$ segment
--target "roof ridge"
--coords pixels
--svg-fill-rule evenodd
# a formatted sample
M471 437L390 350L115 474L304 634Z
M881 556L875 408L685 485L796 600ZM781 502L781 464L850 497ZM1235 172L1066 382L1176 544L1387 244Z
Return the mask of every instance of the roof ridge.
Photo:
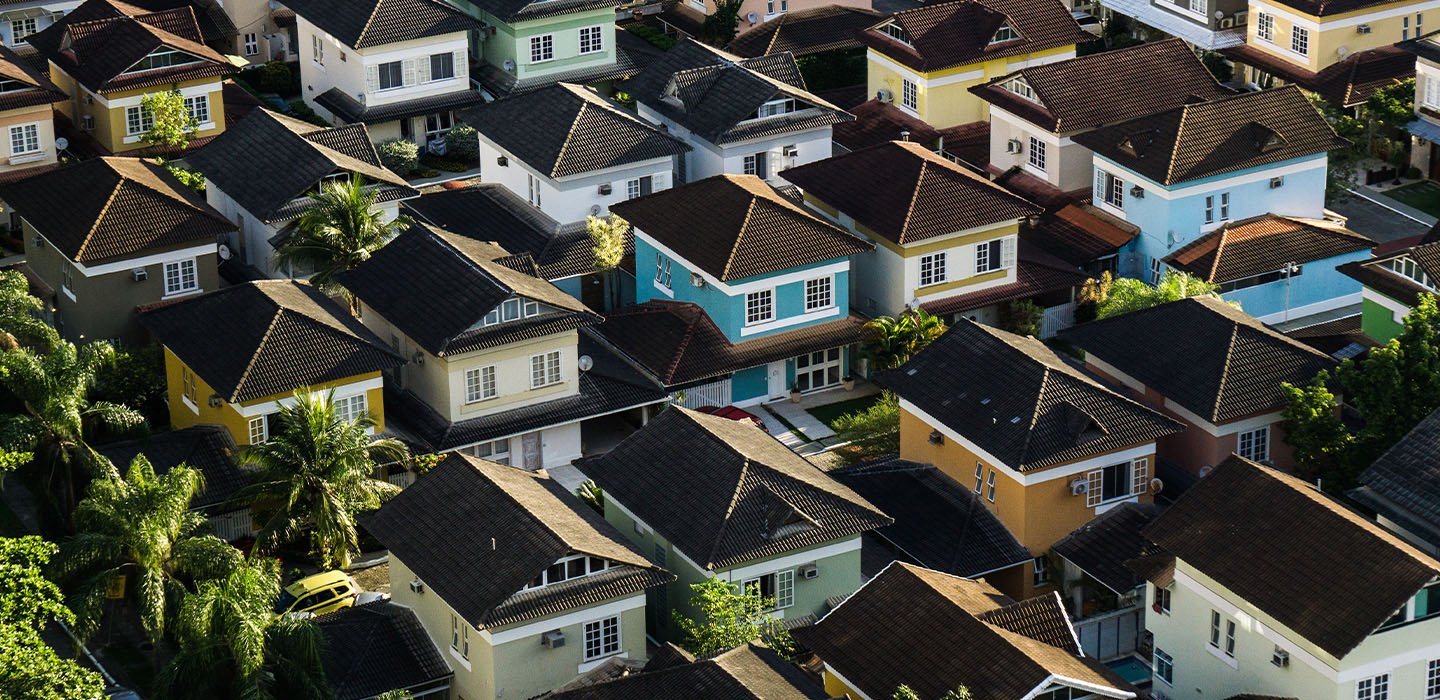
M747 208L745 216L741 223L739 232L727 258L726 262L722 270L723 274L723 278L728 278L731 267L739 250L742 241L746 234L750 220L754 213L756 207L760 198L758 194L750 192L751 200Z
M911 195L899 233L899 243L904 244L909 224L915 212L916 203L919 199L920 191L925 183L925 179L929 173L929 168L930 162L922 157L920 174L916 179L916 185Z
M77 260L83 257L88 246L106 215L118 196L120 188L128 178L107 163L107 165L119 178L88 232L83 239L74 256Z
M229 402L236 403L247 380L275 329L284 311L284 307L280 306L278 302L269 296L265 295L270 302L276 306L270 322L256 347L240 376L235 383L235 387L232 391L232 396L228 398Z
M1167 160L1164 185L1174 181L1176 166L1181 145L1183 141L1187 118L1190 114L1190 108L1196 105L1182 105L1180 109L1180 117L1176 127L1174 143L1172 145L1170 156Z
M1052 368L1042 363L1043 369L1038 392L1029 419L1024 438L1021 445L1020 453L1021 463L1015 466L1020 467L1028 462L1029 447L1041 416L1041 411L1046 395L1050 389ZM996 418L992 416L992 423Z
M707 430L705 432L715 438L727 449L741 458L741 464L740 473L736 481L736 486L725 509L720 526L716 532L711 548L706 557L707 561L701 562L702 566L708 567L716 561L719 548L725 538L725 534L736 506L740 499L749 470L751 459L734 448L727 442Z
M1241 324L1232 321L1231 337L1227 346L1215 397L1208 420L1218 423L1220 410L1227 385L1239 335Z
M686 326L686 331L681 341L677 346L677 351L668 366L665 379L667 383L672 380L691 342L698 331L698 326L704 313L702 309L696 309L697 315ZM670 309L663 309L656 312L670 313Z
M557 177L560 170L560 166L578 128L580 121L586 115L586 110L590 107L590 103L586 100L582 99L579 108L572 119L565 138L561 145L560 151L556 154L555 162L549 174L550 177Z
M1229 236L1233 229L1231 222L1225 222L1218 230L1217 243L1211 264L1207 276L1207 281L1215 279L1217 275L1223 253L1229 242Z
M367 33L378 14L378 10L385 0L376 0L371 12L365 23L358 34L355 42L357 46L363 44Z

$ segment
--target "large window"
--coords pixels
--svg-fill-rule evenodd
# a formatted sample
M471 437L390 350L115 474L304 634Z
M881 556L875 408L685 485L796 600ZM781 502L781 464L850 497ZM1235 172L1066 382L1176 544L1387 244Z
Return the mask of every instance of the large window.
M902 79L902 106L911 110L918 110L918 87L916 83L907 79Z
M184 105L189 116L201 125L210 122L210 115L208 95L201 95L184 98Z
M152 70L199 62L197 58L189 54L167 47L161 47L143 58L125 72L130 73Z
M481 327L528 318L539 315L542 309L540 303L532 300L513 297L506 300L486 314L480 323Z
M1392 259L1381 264L1394 272L1410 279L1427 288L1433 288L1432 282L1422 267L1410 256L1406 255Z
M1270 430L1267 426L1253 430L1239 433L1237 439L1237 455L1258 462L1267 462L1270 458Z
M153 116L148 110L141 106L135 106L126 108L126 119L127 135L133 136L143 134L149 131L153 126Z
M976 244L976 274L986 273L1002 268L1002 241L994 240Z
M1127 498L1147 490L1149 478L1148 459L1143 458L1108 466L1087 472L1087 506L1096 506L1106 502Z
M1208 6L1207 0L1188 0L1188 7L1191 12L1202 15L1207 14Z
M1124 203L1124 181L1105 170L1096 169L1095 198L1117 209L1123 209Z
M943 251L921 257L919 263L920 268L919 283L921 287L942 283L948 280L947 261L947 253Z
M990 43L996 43L1015 40L1020 38L1019 33L1011 26L1007 24L1001 26L992 37Z
M40 142L37 124L27 124L9 128L11 155L14 156L35 153L40 151Z
M19 43L26 42L28 36L37 32L37 19L33 17L10 20L10 26L12 39L12 43Z
M531 388L534 389L560 383L562 379L559 350L530 357L531 377Z
M550 34L531 37L530 42L530 58L532 63L548 61L554 59L554 37Z
M912 40L908 33L901 27L892 21L892 22L881 27L880 31L884 33L888 36L906 45L912 45Z
M199 290L196 262L193 258L185 260L164 263L164 291L166 296Z
M784 115L796 111L797 107L796 102L793 98L785 98L765 102L757 109L756 118L765 118Z
M403 87L404 83L403 68L403 62L399 61L394 61L381 64L378 67L378 71L379 89L383 90Z
M752 591L773 602L772 610L786 609L794 604L794 569L774 572L753 578L747 579L743 582L744 591Z
M1269 13L1257 13L1256 28L1256 33L1258 38L1263 41L1273 43L1274 41L1274 16Z
M465 403L474 403L497 397L496 372L496 366L488 366L469 369L465 371Z
M448 79L455 77L454 54L450 52L432 54L429 59L430 65L430 80L433 81Z
M657 252L656 259L656 267L655 280L656 284L667 289L672 289L672 261Z
M505 465L510 465L510 446L508 438L489 442L485 442L472 446L468 450L470 455Z
M1426 689L1425 700L1431 700L1440 699L1440 659L1430 660L1427 665L1426 682Z
M1173 659L1169 654L1158 648L1154 649L1154 677L1167 685L1173 684L1173 670L1174 668Z
M619 565L603 558L581 555L563 558L550 566L543 572L524 587L526 588L538 588L599 573Z
M1021 78L1016 78L1004 84L1004 88L1011 92L1028 100L1038 102L1032 87L1026 81Z
M805 281L805 308L806 312L829 308L834 304L833 293L833 277L828 276Z
M350 396L335 399L333 407L336 418L345 422L353 422L366 416L368 412L365 392Z
M1029 142L1028 164L1042 172L1046 171L1046 143L1031 135Z
M796 366L795 388L803 392L836 386L840 383L842 363L840 348L830 348L830 349L808 353L795 358Z
M618 653L621 647L620 636L620 619L617 615L596 621L586 623L584 627L584 657L587 661Z
M258 34L254 33L245 33L243 37L243 51L246 56L254 56L259 54Z
M773 320L774 316L774 308L773 291L768 289L746 294L745 299L745 325L752 325Z
M584 27L579 30L579 54L585 54L596 53L604 50L603 41L602 27L598 26L592 27Z
M1359 680L1356 688L1356 700L1388 700L1389 682L1389 673Z
M1302 55L1308 55L1309 45L1309 30L1299 27L1292 27L1291 32L1291 50L1296 53Z

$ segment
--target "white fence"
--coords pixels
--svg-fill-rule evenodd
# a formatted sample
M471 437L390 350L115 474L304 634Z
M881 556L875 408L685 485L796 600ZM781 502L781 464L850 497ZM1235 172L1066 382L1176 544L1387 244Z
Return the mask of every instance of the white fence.
M248 509L234 511L217 515L209 519L216 535L227 542L253 535L255 530L250 511Z
M1074 325L1075 302L1072 301L1063 305L1045 308L1041 324L1040 339L1046 339L1051 338L1059 332Z
M1083 650L1088 657L1100 659L1109 659L1130 654L1136 650L1143 635L1144 625L1144 607L1137 606L1100 614L1074 621L1073 625Z
M671 395L671 403L681 403L684 407L693 409L705 406L728 406L731 402L731 386L728 378L720 381L688 388L678 391Z

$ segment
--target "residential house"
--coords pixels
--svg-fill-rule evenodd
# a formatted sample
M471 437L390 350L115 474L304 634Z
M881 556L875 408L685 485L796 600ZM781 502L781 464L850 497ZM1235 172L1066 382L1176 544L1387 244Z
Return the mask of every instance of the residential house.
M626 676L610 682L590 684L573 689L565 689L548 697L557 700L651 700L655 698L686 697L695 700L827 700L828 696L797 667L761 642L753 641L704 659L698 659L673 644L665 645L640 673Z
M867 93L892 104L938 129L987 120L988 104L967 89L1028 66L1074 58L1077 44L1094 38L1078 25L1068 9L1058 0L957 0L900 11L860 33L860 41L868 47Z
M1423 697L1433 695L1440 678L1440 563L1306 482L1239 457L1232 457L1195 485L1142 532L1160 551L1149 559L1147 598L1160 612L1147 616L1147 629L1153 636L1154 697L1228 697L1240 694L1338 700Z
M1228 222L1269 214L1312 219L1325 218L1324 197L1329 152L1343 143L1297 87L1213 99L1079 134L1073 140L1094 153L1092 200L1095 207L1138 227L1141 233L1127 246L1119 262L1119 275L1159 281L1167 255Z
M764 31L797 15L834 9L847 10L870 11L870 4L856 0L840 0L836 2L816 0L744 0L735 11L736 31L741 36ZM685 37L704 37L704 23L720 9L720 3L715 0L686 0L671 4L666 4L656 17L673 34Z
M896 394L900 403L900 458L934 465L984 498L984 502L1035 559L1020 570L989 577L995 587L1020 592L1019 599L1053 592L1058 582L1046 555L1054 543L1100 514L1127 502L1150 503L1153 497L1157 440L1181 431L1181 424L1109 389L1035 339L1019 336L963 319L908 362L876 380Z
M1440 449L1440 410L1423 420L1362 473L1359 478L1359 485L1347 494L1354 501L1375 512L1379 523L1391 532L1395 532L1420 549L1433 555L1440 554L1440 500L1434 496L1440 491Z
M1440 149L1435 148L1434 141L1440 141L1440 30L1399 43L1397 47L1415 56L1415 93L1413 103L1416 117L1406 127L1412 135L1410 162L1411 166L1418 168L1427 179L1434 180L1440 179Z
M1106 10L1132 18L1148 28L1153 28L1168 36L1176 37L1201 50L1212 51L1242 45L1246 42L1246 24L1250 19L1250 6L1245 0L1106 0L1102 3Z
M527 256L516 256L495 244L416 223L340 280L357 300L362 321L408 362L391 374L391 399L398 421L396 430L419 449L436 452L458 450L496 462L535 469L565 466L586 452L585 422L606 417L644 423L647 408L664 400L665 394L628 364L579 331L602 318L550 283L535 276L534 262Z
M1149 553L1142 531L1164 508L1158 503L1126 503L1109 510L1073 531L1054 545L1051 551L1061 564L1063 597L1069 611L1079 644L1087 656L1107 660L1131 657L1145 648L1145 579L1128 566L1128 562Z
M0 162L0 182L11 181L54 169L58 162L52 104L68 100L68 96L62 92L43 74L10 49L0 46L0 126L8 136L8 148L4 151L5 159Z
M375 143L401 138L428 149L455 124L455 110L484 101L481 94L472 89L469 74L469 46L471 34L480 27L472 18L440 0L286 0L287 7L296 13L300 75L305 103L334 125L364 123Z
M873 700L891 699L897 687L905 684L922 698L938 698L963 686L974 698L1136 698L1135 690L1103 665L1085 656L1076 642L1074 632L1057 593L1019 603L985 583L897 562L872 580L813 627L795 631L797 641L814 651L823 663L824 688L831 696Z
M814 56L826 54L825 60L838 59L842 54L865 49L856 37L857 32L878 22L884 15L863 3L831 3L800 9L791 6L790 0L780 0L779 6L785 8L785 12L779 12L741 33L725 48L729 53L745 58L756 58L764 55L788 52L797 57ZM690 0L686 3L676 3L675 8L683 13L694 6L697 0ZM660 19L663 23L669 18L662 12ZM748 22L748 14L742 9L742 15Z
M832 598L848 596L861 586L861 534L893 523L890 517L752 424L672 406L606 454L577 466L605 492L605 519L678 577L672 584L651 592L650 629L657 637L675 639L680 631L672 623L672 610L692 619L697 615L691 586L715 578L757 592L771 601L770 613L789 627L827 612Z
M984 170L989 158L989 121L973 122L943 129L936 129L891 103L875 99L871 99L847 109L856 120L836 124L833 129L834 153L839 154L897 140L915 141L959 164L980 172Z
M1440 280L1440 231L1433 229L1412 245L1395 248L1388 246L1371 259L1346 263L1339 268L1340 272L1362 283L1362 329L1365 335L1379 343L1384 343L1399 335L1404 329L1403 322L1422 296L1438 294L1435 280Z
M200 145L223 132L227 125L221 82L236 69L224 56L206 45L193 8L188 5L153 13L128 4L103 0L88 0L62 19L27 39L48 63L51 80L71 99L56 106L66 119L95 140L95 149L112 154L147 148L144 138L153 125L153 117L141 102L147 94L160 91L179 91L189 115L196 122L191 145Z
M0 12L0 44L25 56L34 52L27 38L47 28L81 5L81 0L13 0L4 4L4 10ZM161 12L187 7L192 9L199 24L204 43L224 53L229 42L235 35L235 27L220 4L211 0L129 0L123 4L131 6L138 12Z
M301 55L298 47L293 45L295 23L293 12L271 4L268 0L228 0L218 4L234 29L229 37L229 45L223 52L229 55L240 56L250 65L259 65L272 61L294 61Z
M1123 249L1140 233L1137 227L1107 213L1088 203L1066 202L1052 207L1039 217L1026 222L1031 225L1021 228L1021 238L1026 244L1035 246L1098 279L1105 272L1116 274ZM1020 171L1013 171L996 179L1002 185L1029 176Z
M1236 303L1263 323L1279 323L1361 304L1362 284L1336 269L1343 264L1368 260L1376 242L1347 228L1341 223L1327 219L1306 219L1268 214L1225 223L1164 258L1165 265L1219 286L1222 299Z
M105 339L131 344L143 338L133 312L138 307L219 288L217 240L231 233L235 227L202 200L201 195L180 182L163 167L140 159L104 157L78 163L0 187L0 196L20 218L28 267L52 289L58 290L51 320L64 337L73 341Z
M414 610L387 600L344 608L315 618L314 623L324 640L321 649L325 677L336 700L371 700L391 690L405 689L414 700L442 700L447 697L454 674L442 654L438 643L427 634Z
M613 212L633 224L638 307L611 312L599 331L606 340L647 371L671 392L685 391L689 405L747 405L783 398L794 392L813 392L836 388L855 371L850 350L861 338L863 320L849 313L849 257L872 248L867 242L817 217L780 194L756 176L722 175L611 206ZM694 202L706 202L706 216L694 217Z
M1320 371L1333 369L1337 363L1325 354L1277 332L1246 313L1212 297L1195 297L1076 326L1060 334L1063 340L1085 351L1085 367L1153 408L1182 422L1184 432L1160 439L1158 456L1202 477L1232 453L1288 471L1297 466L1282 425L1287 400L1280 384L1305 385ZM1143 338L1164 338L1166 353L1157 353Z
M482 181L497 182L561 223L584 222L588 216L606 216L609 205L666 189L675 184L676 157L682 158L692 148L684 142L643 121L584 86L559 83L464 111L460 118L478 131Z
M140 439L109 443L95 449L123 473L137 456L145 457L157 474L164 474L181 464L199 472L203 478L203 487L190 502L190 510L203 514L216 535L227 541L233 541L252 535L255 531L248 503L238 503L233 500L249 482L249 478L240 466L236 441L222 425L194 425L187 428L156 433Z
M536 697L616 658L646 658L645 590L674 579L626 542L623 535L549 477L460 454L452 454L377 511L361 517L361 523L390 553L391 602L412 610L455 674L450 682L451 696L477 700Z
M784 53L746 60L688 39L675 46L623 86L636 101L639 117L654 123L693 146L681 163L680 182L692 182L722 174L752 175L777 183L777 172L831 156L832 125L852 119L846 112L807 90L792 54Z

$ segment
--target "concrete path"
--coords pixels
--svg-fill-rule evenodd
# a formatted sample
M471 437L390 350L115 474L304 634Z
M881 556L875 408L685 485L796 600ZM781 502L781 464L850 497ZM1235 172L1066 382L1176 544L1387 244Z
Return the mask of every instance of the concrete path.
M577 468L569 463L545 469L546 473L555 481L565 488L569 493L575 493L581 485L588 478Z
M1342 215L1347 217L1347 227L1382 243L1423 234L1437 222L1436 217L1397 201L1370 187L1356 186L1349 197L1329 204L1329 208Z
M803 433L812 441L825 439L836 435L835 431L820 421L799 404L784 401L768 404L767 407L777 413L787 422Z
M770 435L793 450L797 450L809 441L805 435L796 433L783 423L772 410L773 404L757 407L750 411L761 419Z

